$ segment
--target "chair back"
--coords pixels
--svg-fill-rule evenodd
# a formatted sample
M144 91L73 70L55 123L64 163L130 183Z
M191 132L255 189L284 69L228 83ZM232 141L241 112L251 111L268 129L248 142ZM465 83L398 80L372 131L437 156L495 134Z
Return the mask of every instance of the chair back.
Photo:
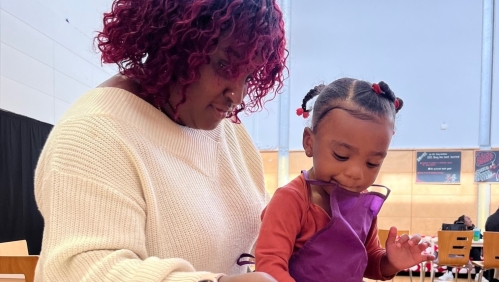
M39 258L39 256L29 256L28 249L26 240L21 240L19 241L15 241L0 243L0 278L4 278L5 274L9 275L5 278L21 278L24 274L24 281L29 282L33 282L34 280L35 269Z
M12 241L8 242L0 243L0 256L25 256L29 255L28 251L27 242L26 240L21 240L17 241Z
M25 282L33 282L34 280L35 270L39 257L37 256L0 256L0 274L24 274Z
M378 232L378 237L382 248L386 249L385 245L386 243L387 237L388 239L389 230L383 229L379 229ZM400 236L404 234L410 235L408 230L397 230L397 236Z
M455 266L460 266L467 265L469 261L469 255L470 253L473 235L473 231L438 231L438 257L440 265Z
M499 232L493 232L487 231L483 233L483 244L484 268L499 268Z

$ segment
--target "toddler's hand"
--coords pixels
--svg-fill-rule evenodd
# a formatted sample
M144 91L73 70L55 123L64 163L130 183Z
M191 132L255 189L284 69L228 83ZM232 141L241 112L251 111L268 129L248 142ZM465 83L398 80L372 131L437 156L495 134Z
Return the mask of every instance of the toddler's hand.
M408 234L404 234L397 239L397 230L395 227L391 227L389 233L385 246L386 246L386 255L387 263L382 264L382 271L383 275L389 276L425 261L431 261L435 259L435 255L428 254L424 251L429 247L429 242L421 242L421 238L420 235L415 235L410 238Z

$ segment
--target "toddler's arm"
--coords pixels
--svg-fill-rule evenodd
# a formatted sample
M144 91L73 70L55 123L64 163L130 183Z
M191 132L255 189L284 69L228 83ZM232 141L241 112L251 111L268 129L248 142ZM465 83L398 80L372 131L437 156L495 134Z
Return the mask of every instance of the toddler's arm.
M379 243L378 231L377 224L377 218L375 218L372 223L371 228L368 234L365 245L368 256L368 264L365 272L364 277L375 280L388 280L392 279L395 275L387 277L382 274L381 270L382 260L386 255L386 250L381 247Z
M292 189L280 188L275 193L268 205L262 214L262 223L258 240L257 240L255 253L256 261L256 270L270 274L279 282L296 282L289 274L288 269L288 262L294 250L295 240L301 229L301 225L302 211L300 195Z

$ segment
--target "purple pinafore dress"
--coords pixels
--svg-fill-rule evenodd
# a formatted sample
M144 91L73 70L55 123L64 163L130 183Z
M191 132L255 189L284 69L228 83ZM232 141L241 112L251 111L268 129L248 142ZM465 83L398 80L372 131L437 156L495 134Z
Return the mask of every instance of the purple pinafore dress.
M377 215L390 192L388 188L380 185L376 185L387 189L387 195L376 192L357 193L349 191L340 187L336 184L313 180L309 180L306 171L302 171L308 184L317 185L334 185L330 198L330 202L332 214L330 222L310 239L305 244L302 248L292 255L289 261L289 274L298 282L321 282L326 281L361 282L368 262L365 246L365 242L373 220Z

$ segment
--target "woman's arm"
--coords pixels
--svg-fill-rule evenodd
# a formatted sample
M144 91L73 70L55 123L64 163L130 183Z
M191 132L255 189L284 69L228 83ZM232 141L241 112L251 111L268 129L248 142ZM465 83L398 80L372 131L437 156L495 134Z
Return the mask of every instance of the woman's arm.
M149 255L147 240L160 240L164 238L146 238L147 221L150 216L147 209L142 188L142 180L137 171L138 164L126 143L116 133L117 128L108 118L88 117L57 125L53 130L38 164L35 179L35 188L37 204L44 218L45 226L42 250L37 268L37 281L197 281L205 272L196 272L190 263L180 258L160 258Z

